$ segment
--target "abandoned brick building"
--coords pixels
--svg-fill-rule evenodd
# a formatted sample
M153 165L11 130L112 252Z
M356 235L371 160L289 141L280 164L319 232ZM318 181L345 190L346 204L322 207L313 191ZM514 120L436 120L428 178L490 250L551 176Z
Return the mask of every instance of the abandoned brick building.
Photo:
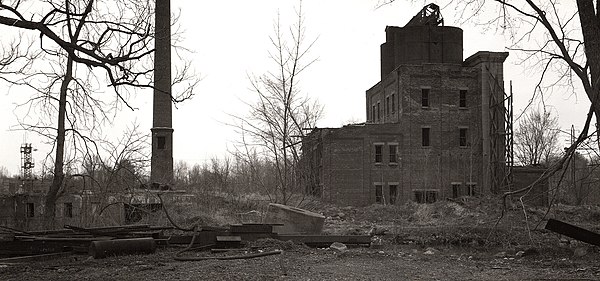
M505 120L503 64L509 53L480 51L463 60L463 33L460 28L440 25L436 15L425 15L427 7L404 27L389 26L385 28L386 40L381 46L381 80L366 91L366 122L337 128L314 128L303 141L303 153L314 176L309 188L326 201L344 205L392 204L412 200L423 203L433 202L442 198L472 195L500 188L505 174Z

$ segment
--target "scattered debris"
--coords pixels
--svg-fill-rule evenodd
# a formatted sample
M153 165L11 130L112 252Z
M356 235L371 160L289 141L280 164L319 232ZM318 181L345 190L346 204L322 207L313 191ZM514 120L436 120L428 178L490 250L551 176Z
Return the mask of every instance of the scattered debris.
M339 252L344 252L348 250L348 247L344 244L339 242L335 242L331 244L329 248L335 250Z

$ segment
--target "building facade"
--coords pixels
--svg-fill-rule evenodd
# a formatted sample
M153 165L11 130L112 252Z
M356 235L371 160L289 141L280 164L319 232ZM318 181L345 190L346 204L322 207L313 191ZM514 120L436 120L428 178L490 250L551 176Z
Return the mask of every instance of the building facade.
M434 202L442 198L463 196L498 190L505 173L505 152L503 64L509 53L503 52L478 52L464 60L462 54L462 30L455 27L424 25L386 28L386 42L381 45L381 80L366 91L366 123L349 125L339 128L314 128L303 141L304 157L313 176L308 188L326 201L343 205L394 204L411 200L423 203Z

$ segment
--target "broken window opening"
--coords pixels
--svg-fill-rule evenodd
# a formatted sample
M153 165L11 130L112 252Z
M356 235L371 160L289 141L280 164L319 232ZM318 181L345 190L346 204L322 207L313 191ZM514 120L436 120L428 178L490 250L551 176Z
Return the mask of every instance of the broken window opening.
M430 145L430 128L422 128L422 146L425 147L429 147Z
M467 137L467 132L468 132L467 128L459 128L459 146L462 147L466 147L468 146Z
M376 203L381 204L383 203L383 190L382 185L377 184L379 185L375 185L375 199Z
M477 192L476 190L477 186L477 184L475 183L467 183L467 188L468 196L476 196Z
M426 203L428 204L433 203L437 201L437 191L431 190L427 190L425 191L421 190L417 190L413 192L415 196L415 201L418 203Z
M422 89L421 90L421 101L422 107L429 107L429 99L430 89L424 88Z
M467 90L460 90L459 93L459 108L466 108L467 106Z
M457 198L461 196L461 184L459 183L452 183L452 196L453 198Z
M390 185L389 188L389 204L393 205L394 204L396 203L397 195L397 190L398 186L396 185Z
M385 111L386 109L386 115L389 115L390 113L390 97L388 97L390 96L386 97L386 102L385 107L386 105Z
M382 163L382 154L383 146L381 145L375 145L375 163Z
M35 216L35 208L34 203L27 203L26 206L26 213L27 217L31 217L30 218Z
M372 121L375 122L376 120L376 109L375 105L372 105Z

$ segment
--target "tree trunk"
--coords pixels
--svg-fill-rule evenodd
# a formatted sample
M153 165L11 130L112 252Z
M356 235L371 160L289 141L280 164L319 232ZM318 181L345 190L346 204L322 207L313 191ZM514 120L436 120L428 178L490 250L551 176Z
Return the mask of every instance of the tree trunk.
M600 89L599 85L600 73L600 16L599 18L600 1L596 1L598 6L594 7L593 0L577 0L578 9L583 36L584 42L585 52L587 59L587 65L589 66L591 79L590 84L591 89L586 89L587 94L594 107L594 111L596 118L596 124L600 124Z
M66 109L68 86L72 79L73 63L72 55L68 55L66 72L60 88L59 106L57 130L56 148L53 179L46 196L45 200L44 215L43 213L45 229L50 229L54 227L54 221L56 210L56 202L62 185L64 180L64 169L63 171L64 161L65 135L66 135L65 125Z

